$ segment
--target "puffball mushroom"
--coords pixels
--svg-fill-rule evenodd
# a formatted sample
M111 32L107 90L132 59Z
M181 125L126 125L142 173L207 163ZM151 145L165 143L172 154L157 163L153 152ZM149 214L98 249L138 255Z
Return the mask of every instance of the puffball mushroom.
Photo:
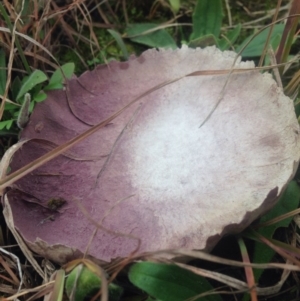
M169 81L169 83L145 95L106 126L77 145L69 151L44 165L15 183L7 195L6 207L10 206L15 227L31 249L44 256L60 263L80 256L84 251L96 227L77 204L82 204L90 218L102 225L95 235L89 249L90 256L106 262L118 257L126 257L137 248L139 238L141 243L138 252L177 248L198 249L210 249L224 233L240 231L273 206L297 168L299 160L299 127L295 114L292 100L286 97L269 74L254 70L237 73L219 72L196 76L184 76L197 71L255 68L253 62L243 62L239 59L234 63L236 53L228 51L222 52L215 48L191 49L184 46L176 50L148 50L138 57L131 57L128 62L110 62L69 81L66 91L50 91L46 101L37 105L27 126L22 133L21 139L34 139L27 143L14 155L11 165L13 172L48 151L50 145L34 138L50 141L54 145L61 145L118 111L132 100L156 86ZM63 207L51 212L46 208L50 198L61 198L67 202ZM200 126L212 111L210 118Z

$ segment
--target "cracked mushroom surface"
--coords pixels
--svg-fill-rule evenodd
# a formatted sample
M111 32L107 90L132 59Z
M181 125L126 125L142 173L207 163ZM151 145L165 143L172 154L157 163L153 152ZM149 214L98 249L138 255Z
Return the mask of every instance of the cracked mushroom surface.
M223 89L229 73L185 77L183 76L200 70L223 70L232 68L236 54L229 51L222 52L215 48L193 49L184 47L176 50L148 50L138 57L132 57L126 62L110 62L69 81L67 87L68 91L50 91L46 101L37 105L27 126L22 133L21 139L34 139L27 143L14 155L11 165L12 171L16 170L47 152L51 147L65 143L111 115L148 90L164 82L184 77L144 96L106 126L77 145L69 151L44 165L15 183L7 194L6 206L10 206L15 227L30 247L41 255L61 263L79 256L84 252L95 227L78 206L78 202L86 209L90 217L103 226L96 233L89 250L90 255L102 261L109 261L114 258L127 256L137 247L139 238L142 243L138 252L175 248L210 249L223 234L242 230L261 214L273 206L297 168L299 159L299 127L295 114L292 100L285 96L270 74L251 71L231 74L227 86ZM253 62L242 62L239 58L233 68L244 69L255 67ZM52 199L61 199L66 202L58 208L50 209L48 205ZM200 126L221 99L220 103L204 125Z

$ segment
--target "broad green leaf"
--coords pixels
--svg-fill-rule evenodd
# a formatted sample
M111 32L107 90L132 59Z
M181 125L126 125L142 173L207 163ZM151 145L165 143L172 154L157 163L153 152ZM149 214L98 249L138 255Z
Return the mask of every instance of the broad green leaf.
M65 286L67 295L70 297L71 293L75 291L74 301L78 301L89 300L100 290L101 286L101 278L99 277L84 265L80 264L73 269L68 276L66 280ZM117 301L120 299L123 289L119 286L111 283L108 285L109 297L109 301Z
M223 51L228 49L234 44L240 33L242 27L241 24L238 24L235 28L231 30L226 33L226 38L223 38L218 41L219 49Z
M245 39L245 40L238 48L237 46L236 52L239 52L251 39L251 41L246 47L241 54L244 57L258 57L261 55L264 48L265 42L268 36L270 28L267 28L258 34L254 34ZM271 36L270 42L273 48L275 49L278 45L278 35L282 35L284 28L284 24L278 24L274 26Z
M298 208L299 204L300 196L300 188L296 181L291 181L288 185L282 196L280 198L278 202L273 208L273 209L260 218L260 223L264 223L279 216L294 210ZM280 227L288 227L293 218L294 217L290 217L272 225L265 227L259 228L258 232L262 235L268 238L272 238L273 235L276 229Z
M120 34L117 32L111 29L108 29L108 31L116 41L120 48L123 54L124 59L127 60L129 55L128 56L128 52L125 44Z
M289 212L298 208L299 204L300 196L300 188L295 180L289 183L287 188L283 194L280 198L278 202L273 208L273 209L266 214L260 219L260 223L264 223L274 218ZM260 242L256 242L254 248L253 263L265 263L270 262L275 253L271 248ZM292 221L292 217L290 217L272 225L259 228L257 232L267 238L272 238L273 235L276 229L280 227L288 227L291 221ZM263 271L259 269L254 269L254 275L257 282Z
M128 275L130 281L136 286L147 293L151 296L162 301L181 301L196 297L198 295L212 290L212 287L206 279L186 270L174 265L161 264L149 262L135 263L130 269ZM215 294L200 298L196 298L192 300L211 301L222 301L221 297Z
M169 0L172 10L176 13L179 11L180 7L180 0Z
M176 49L177 47L175 42L169 33L165 29L161 29L155 30L158 26L158 25L150 23L145 23L141 24L133 24L128 26L126 32L128 37L131 41L155 48L169 48Z
M32 100L36 102L40 102L44 101L47 97L46 93L45 93L42 91L40 91L40 92L34 95Z
M70 79L74 73L75 65L74 63L66 63L56 70L55 71L52 75L49 81L49 83L44 89L45 91L49 90L62 89L63 87L64 80L65 78Z
M16 76L13 81L11 86L12 98L14 100L18 99L17 98L17 96L21 88L22 84L22 83L19 77L17 76Z
M6 75L6 67L5 53L3 49L0 49L0 95L3 95L5 91L5 87L7 78Z
M8 131L11 127L14 121L15 120L8 120L4 121L0 121L0 130L7 129Z
M40 70L35 70L26 80L22 85L21 89L19 91L17 96L17 100L20 100L21 97L25 95L24 94L31 90L32 88L48 79L46 74Z
M198 0L193 14L193 31L191 35L190 40L194 40L203 36L210 34L216 37L219 37L222 21L223 16L222 11L222 0L216 0L212 1L210 0Z

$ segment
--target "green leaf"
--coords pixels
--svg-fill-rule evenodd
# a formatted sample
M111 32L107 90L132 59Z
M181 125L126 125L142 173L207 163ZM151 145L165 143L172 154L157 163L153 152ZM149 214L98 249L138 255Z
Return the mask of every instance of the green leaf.
M5 91L6 81L7 80L6 73L6 67L5 53L3 49L0 49L0 82L0 94L3 95Z
M273 209L266 214L260 219L260 223L264 223L272 219L289 212L294 210L298 208L299 204L300 196L300 188L296 181L291 181L288 185L282 196L280 198L278 202L273 208ZM280 227L288 227L293 218L294 217L290 217L272 225L265 227L259 228L258 232L262 235L268 238L272 238L273 235L276 229Z
M115 40L119 46L123 54L123 58L126 60L127 60L129 55L128 56L128 52L125 44L120 34L117 32L111 29L108 29L108 31L112 36Z
M32 88L48 79L46 74L40 70L35 70L26 80L23 84L17 96L17 101L26 93L32 89Z
M144 23L142 24L134 24L128 26L126 32L128 37L131 41L155 48L169 48L176 49L177 45L171 36L165 29L161 29L155 30L158 26L158 25L150 23Z
M258 57L261 55L264 48L265 42L268 36L270 28L267 28L258 34L254 34L245 39L243 43L238 47L237 46L236 52L239 52L251 39L251 41L242 52L241 55L244 57ZM271 36L270 41L270 42L274 50L278 46L279 42L278 37L282 35L284 28L284 24L278 24L274 26Z
M15 120L7 120L5 121L0 121L0 130L3 130L5 127L8 131L10 129L14 121Z
M210 0L198 0L193 14L193 31L191 35L190 40L194 40L203 36L210 34L216 37L219 37L222 21L223 16L222 11L222 0L216 0L212 1Z
M101 278L99 277L85 266L82 263L73 269L67 277L65 286L67 295L70 296L73 291L75 292L74 299L71 300L78 301L89 300L100 290L101 286ZM123 289L119 286L115 284L111 283L108 285L109 297L109 301L116 301L120 299Z
M19 77L17 76L16 76L13 81L11 86L12 98L14 100L18 99L17 98L17 96L21 88L22 84L22 83Z
M42 91L39 91L38 93L34 95L32 100L36 102L40 102L44 101L47 97L47 94Z
M74 63L67 63L63 65L62 64L61 68L57 69L52 75L50 79L49 83L44 89L45 91L49 90L62 89L63 87L64 80L65 78L70 79L74 73L75 65Z
M283 194L280 198L278 202L273 208L273 209L266 214L260 219L260 223L264 223L274 218L294 210L298 208L299 204L300 196L300 188L296 181L293 181L288 184L287 188ZM254 248L253 263L263 263L270 262L275 253L271 248L260 242L256 242ZM288 227L293 218L292 216L277 223L272 225L259 228L257 232L267 238L272 238L276 229L280 227ZM259 269L254 269L254 275L257 282L263 271L264 270Z
M234 44L238 37L240 33L242 27L241 24L238 24L235 28L227 32L227 34L226 38L223 38L218 41L219 49L223 51L228 49Z
M196 296L202 293L212 290L212 287L206 279L186 270L174 265L161 264L149 262L135 263L130 269L128 275L130 281L136 286L147 293L151 296L162 301L182 301ZM192 299L194 300L209 301L222 301L221 297L218 295L209 295L205 297Z
M35 105L35 102L31 102L29 108L29 112L32 113Z
M180 7L180 0L169 0L172 10L176 13L179 11Z
M5 108L4 110L5 112L9 111L13 111L21 109L20 108L20 106L14 105L16 104L6 102L5 104Z

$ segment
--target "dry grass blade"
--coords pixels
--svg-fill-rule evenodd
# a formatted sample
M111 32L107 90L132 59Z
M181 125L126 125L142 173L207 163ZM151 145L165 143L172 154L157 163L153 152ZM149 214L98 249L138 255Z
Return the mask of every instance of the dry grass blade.
M53 289L50 294L49 298L47 298L47 300L52 301L57 301L62 300L62 298L64 286L65 271L63 269L59 269L61 270L56 271L54 277L52 278L55 278L55 281Z
M279 87L283 90L283 86L282 82L278 68L274 68L273 71L274 76ZM269 47L268 52L271 64L274 65L276 65L276 59L275 54L272 48L273 47Z
M4 197L3 204L4 208L3 212L7 226L12 233L18 244L20 248L33 267L42 278L44 278L44 273L43 271L35 259L32 253L24 242L22 238L19 234L17 230L15 229L14 224L13 217L9 203L5 195Z
M277 223L285 219L296 215L300 213L300 209L299 208L297 209L287 213L274 218L266 222L258 224L258 225L253 226L254 229L260 228L272 225Z
M195 267L186 264L178 263L174 263L179 267L183 268L203 277L213 279L217 281L227 285L238 290L243 290L248 291L248 287L247 283L244 282L235 278L225 275L221 273L211 271Z
M18 293L13 295L14 296L6 297L5 301L6 300L15 300L18 298L28 294L38 292L38 293L31 297L26 299L28 301L33 300L34 296L43 296L50 290L52 290L54 282L55 281L51 281L47 283L46 283L31 289L25 289ZM40 292L43 292L41 295Z
M256 235L260 240L271 248L276 252L282 256L282 257L287 259L294 264L299 267L300 267L300 261L295 258L295 257L291 255L284 249L276 245L270 240L261 235L262 234L256 233Z
M269 47L269 44L271 37L272 32L274 28L277 17L278 17L279 9L281 6L281 4L282 0L279 0L277 3L277 4L271 25L266 42L265 42L263 51L262 52L258 66L262 66L263 64L264 59Z
M273 239L269 239L270 242L274 245L285 251L288 254L295 258L300 258L300 252L299 248L296 247L288 243L286 243Z
M1 248L0 247L1 252L2 252L9 255L10 256L17 262L19 272L20 280L16 277L15 273L13 272L8 264L1 255L0 258L0 262L3 267L7 272L10 276L14 284L14 285L19 286L19 291L22 285L22 273L20 264L19 260L14 254L10 253L5 250Z
M216 272L210 271L203 269L184 264L180 263L174 263L178 266L185 269L190 271L200 276L216 280L216 281L220 282L240 291L249 291L248 285L247 283L232 277ZM286 276L284 272L284 277L275 285L268 287L256 287L255 289L257 293L257 295L266 296L268 295L277 293L281 289L282 285L286 279Z
M92 19L88 10L83 1L80 6L80 4L77 4L77 6L84 18L88 25L90 34L90 39L88 40L94 40L94 42L97 47L98 51L102 50L101 49L101 48L98 41L97 37L93 29L92 23ZM93 49L91 46L91 51L93 54ZM83 8L82 10L81 6L82 4Z
M56 59L51 53L48 49L38 42L32 38L22 33L15 31L14 30L14 34L23 38L29 42L39 47L45 52L55 61L57 65L55 65L56 68L60 68L58 61ZM10 30L4 27L0 27L0 31L8 33L10 33Z
M2 101L0 108L0 120L1 120L3 115L6 99L6 98L8 94L9 88L11 81L12 68L14 57L14 51L15 37L16 27L21 16L24 6L24 4L25 0L22 0L21 8L20 12L17 16L15 20L15 22L11 32L12 37L10 55L9 53L8 70L7 79L5 87L5 89Z
M300 267L295 265L288 264L272 263L260 264L239 262L239 261L225 259L217 256L212 255L202 251L193 251L181 249L175 250L164 250L156 252L143 254L139 256L135 257L135 259L142 259L159 258L158 255L167 255L186 256L195 259L195 258L204 260L221 264L234 266L239 267L243 267L248 266L253 268L264 269L288 269L292 271L300 271Z
M220 289L216 289L214 290L208 291L204 293L198 295L192 298L187 299L186 301L193 301L198 300L207 296L220 295L232 295L238 293L244 293L248 291L246 290L237 290L233 292L231 292L224 290L223 291Z
M298 93L299 88L300 84L300 70L298 70L293 76L289 83L285 86L284 90L286 94L287 95L291 97L296 93Z
M276 55L276 59L278 63L281 63L286 61L292 44L293 35L295 34L298 23L300 16L300 2L297 0L293 0L284 30Z
M18 107L22 106L21 105L16 103L11 100L7 98L6 97L5 102L10 103ZM0 96L0 99L3 100L4 100L4 98L1 94Z
M9 168L10 161L16 151L21 148L24 144L25 143L29 141L30 140L24 140L24 141L16 143L7 150L1 160L0 165L0 180L5 178L8 170ZM3 195L4 191L2 190L0 190L0 195Z
M57 69L57 65L53 63L47 59L42 56L38 54L34 54L33 52L26 52L25 50L24 54L29 57L31 57L35 59L40 61L41 62L46 63L49 67L50 65L53 69Z
M246 277L248 286L250 291L251 300L253 301L257 301L257 294L255 280L253 270L251 267L247 266L246 265L244 269L245 271ZM242 238L240 238L239 237L238 242L240 248L243 261L243 262L248 264L250 263L250 259L248 254L246 246Z

